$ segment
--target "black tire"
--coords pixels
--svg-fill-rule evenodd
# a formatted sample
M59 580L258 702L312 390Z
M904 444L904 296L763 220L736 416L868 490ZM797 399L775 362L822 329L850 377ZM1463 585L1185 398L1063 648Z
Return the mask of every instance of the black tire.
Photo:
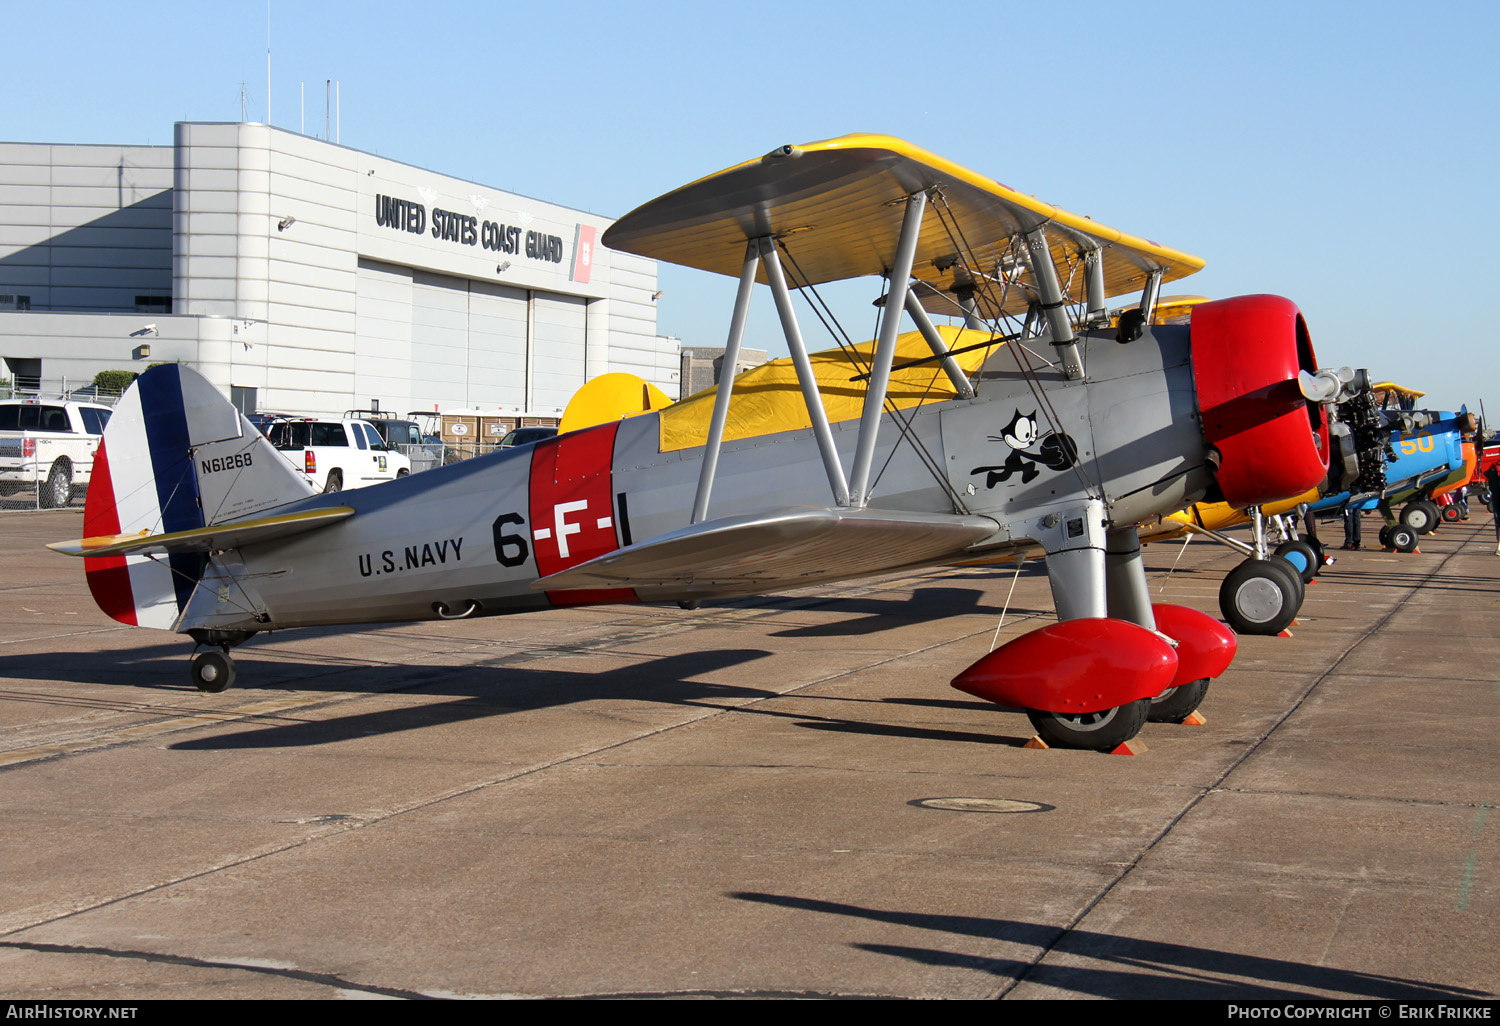
M1439 508L1442 521L1448 523L1454 523L1459 522L1462 518L1462 512L1457 505L1446 505Z
M1403 507L1400 516L1400 523L1423 535L1428 534L1438 526L1440 518L1436 505L1429 500L1414 500Z
M1285 560L1275 559L1260 560L1252 558L1241 563L1227 574L1220 588L1219 601L1222 615L1237 634L1276 635L1289 626L1300 608L1305 592L1300 578Z
M342 472L336 469L329 472L325 482L324 493L335 493L342 490Z
M1390 546L1403 553L1410 553L1416 550L1419 538L1418 533L1413 529L1405 525L1398 525L1390 530Z
M1389 548L1393 546L1390 537L1392 528L1388 525L1381 527L1378 537L1380 545L1384 548Z
M1106 751L1112 750L1135 736L1148 719L1152 699L1143 699L1121 706L1085 715L1067 715L1027 709L1027 715L1040 738L1051 747Z
M410 471L406 468L398 469L397 479L399 479L409 475Z
M1181 723L1200 706L1210 682L1206 677L1168 690L1150 701L1148 720L1152 722Z
M1299 575L1304 584L1311 582L1322 567L1321 561L1312 546L1300 539L1291 539L1278 546L1274 554L1288 562Z
M41 508L49 509L66 507L71 502L73 490L71 478L71 465L66 459L60 459L51 466L46 481L39 485L38 503Z
M191 666L191 675L193 682L200 691L207 693L221 693L233 684L236 676L236 670L233 660L226 654L215 651L206 651L198 654L193 658Z
M1318 565L1320 573L1327 564L1327 547L1320 542L1311 538L1303 539L1314 552Z

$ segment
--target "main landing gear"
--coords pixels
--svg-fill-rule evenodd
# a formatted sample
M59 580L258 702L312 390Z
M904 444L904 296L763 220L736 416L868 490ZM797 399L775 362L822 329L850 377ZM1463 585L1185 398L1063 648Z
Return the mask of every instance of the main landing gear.
M1419 533L1411 527L1400 523L1385 526L1380 529L1379 538L1382 547L1404 553L1410 553L1415 552L1419 541Z
M1238 634L1276 635L1291 625L1305 598L1305 588L1302 578L1285 559L1274 556L1266 559L1250 558L1239 564L1226 575L1219 591L1220 610L1225 619Z
M237 675L235 664L229 654L231 648L242 643L252 636L253 632L197 629L188 633L200 645L215 645L221 650L196 652L189 667L192 683L203 693L215 694L223 692L233 685Z
M1266 536L1265 522L1258 509L1251 509L1254 546L1245 548L1251 555L1227 574L1219 590L1220 613L1237 634L1277 635L1291 625L1305 600L1307 587L1325 563L1321 545L1291 536L1270 552Z
M1135 737L1148 719L1153 699L1142 699L1091 713L1069 714L1027 710L1027 715L1038 736L1051 747L1085 749L1109 751Z
M1087 510L1072 525L1089 534L1071 548L1048 545L1048 571L1060 621L1018 637L983 657L953 680L953 687L1010 708L1024 710L1039 738L1051 747L1112 751L1135 736L1146 722L1183 722L1202 702L1210 681L1228 668L1238 646L1232 632L1207 614L1187 607L1151 604L1135 528L1089 531L1090 525L1103 523L1102 510Z

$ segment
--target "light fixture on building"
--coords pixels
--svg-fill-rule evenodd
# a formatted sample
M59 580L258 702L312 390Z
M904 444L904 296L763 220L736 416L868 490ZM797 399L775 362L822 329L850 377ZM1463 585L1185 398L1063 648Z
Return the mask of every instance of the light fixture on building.
M151 345L143 343L135 347L132 351L132 360L141 360L149 358L151 354Z
M158 335L157 325L154 323L150 323L130 333L128 337L137 338Z
M285 231L294 224L295 224L297 219L293 216L288 215L288 216L282 218L278 223L278 231Z
M664 295L664 291L659 290L654 292L651 298L653 302L654 301L658 300Z
M511 261L506 261L496 266L496 273L504 273L511 265Z

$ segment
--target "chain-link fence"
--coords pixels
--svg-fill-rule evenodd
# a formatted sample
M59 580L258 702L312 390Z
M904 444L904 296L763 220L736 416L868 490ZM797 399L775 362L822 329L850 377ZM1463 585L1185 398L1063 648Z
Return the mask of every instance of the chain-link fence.
M82 509L87 489L69 483L67 479L55 473L34 484L0 483L0 512L11 511L31 511L47 509Z
M71 482L66 474L55 465L48 465L43 461L28 461L24 481L0 481L0 512L83 508L88 485ZM412 474L501 450L499 443L445 444L439 441L417 445L399 445L393 448L410 458ZM9 455L20 457L24 442L20 438L14 442L0 438L0 458Z

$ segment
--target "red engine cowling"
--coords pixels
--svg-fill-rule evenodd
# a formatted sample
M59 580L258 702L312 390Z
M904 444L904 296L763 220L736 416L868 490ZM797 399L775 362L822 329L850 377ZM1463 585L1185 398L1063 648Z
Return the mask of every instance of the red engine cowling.
M1191 313L1191 345L1194 380L1205 437L1221 456L1216 476L1225 501L1238 509L1294 497L1322 483L1328 472L1329 426L1321 406L1306 400L1298 387L1298 372L1316 372L1316 360L1304 320L1295 304L1279 296L1256 295L1198 304Z

